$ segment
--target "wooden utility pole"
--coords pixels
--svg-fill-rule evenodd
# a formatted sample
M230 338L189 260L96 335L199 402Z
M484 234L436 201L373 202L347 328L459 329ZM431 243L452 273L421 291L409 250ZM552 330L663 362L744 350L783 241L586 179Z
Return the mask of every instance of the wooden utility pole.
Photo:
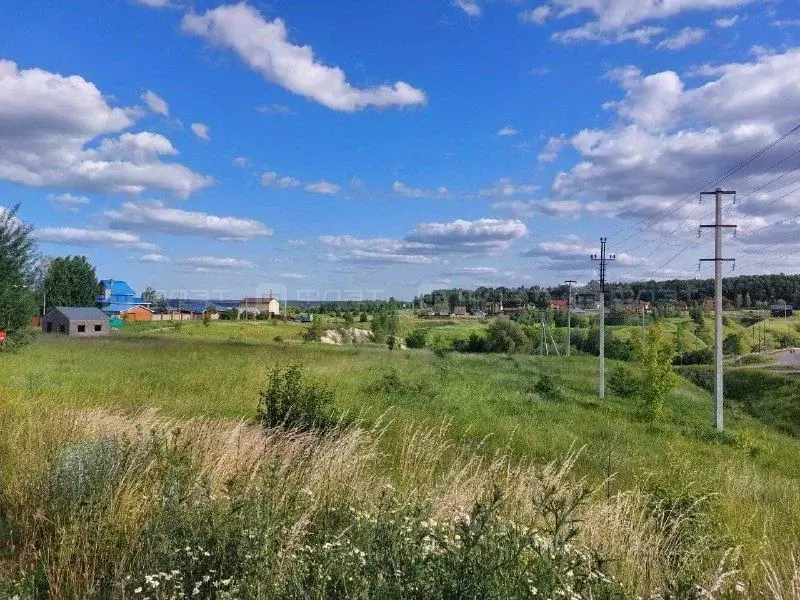
M600 399L604 399L605 395L605 279L607 262L615 260L615 255L606 256L606 237L601 237L601 248L600 255L592 255L590 260L599 262L600 288L600 295L599 318L600 323L599 356L598 393Z
M576 281L572 280L566 280L565 282L568 286L567 311L567 333L566 356L568 357L570 356L571 342L571 300L572 296L571 291L572 284L577 283Z
M714 228L715 234L715 255L713 259L701 259L701 261L713 261L715 266L715 327L714 331L715 361L714 414L714 421L716 429L720 430L724 429L723 410L723 363L722 284L722 267L724 262L734 262L736 259L725 259L722 255L722 234L724 229L729 228L735 229L737 225L730 225L722 224L722 201L724 195L735 195L736 191L724 191L718 188L713 192L703 192L702 195L715 195L715 223L711 225L701 225L701 228Z

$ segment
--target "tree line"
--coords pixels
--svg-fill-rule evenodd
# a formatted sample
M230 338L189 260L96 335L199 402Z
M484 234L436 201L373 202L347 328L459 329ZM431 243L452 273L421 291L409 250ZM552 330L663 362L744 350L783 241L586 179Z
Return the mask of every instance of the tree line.
M457 306L463 306L470 310L482 310L488 302L502 302L505 307L517 308L524 307L545 308L549 300L566 300L568 293L568 285L562 284L557 286L479 287L474 289L458 288L439 289L414 297L413 305L418 308L452 311ZM610 304L639 300L667 305L681 302L687 305L714 297L714 279L696 279L686 280L674 279L661 281L651 280L647 281L619 282L607 284L607 300ZM800 305L800 275L771 274L767 275L744 275L723 278L723 298L732 306L739 308L763 308L782 300L794 306ZM591 281L585 286L573 286L573 298L596 297L599 293L599 281Z

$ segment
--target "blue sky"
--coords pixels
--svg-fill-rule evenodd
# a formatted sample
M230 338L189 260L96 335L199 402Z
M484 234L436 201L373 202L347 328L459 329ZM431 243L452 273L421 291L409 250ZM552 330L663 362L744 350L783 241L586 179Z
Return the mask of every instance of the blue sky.
M273 290L284 298L410 297L431 287L550 284L594 276L588 258L603 234L619 257L610 277L624 279L698 276L696 259L711 252L711 239L696 240L697 224L709 209L680 199L800 122L800 12L795 1L719 0L431 0L407 2L284 1L231 4L169 0L118 0L92 3L31 1L6 9L0 22L0 206L22 202L21 218L34 224L45 255L87 254L101 276L129 280L139 291L149 284L170 295L234 297ZM757 273L765 269L795 272L794 245L782 242L799 223L800 192L795 191L798 139L794 135L723 183L738 190L743 200L725 214L741 231L725 248ZM667 215L635 225L663 209Z

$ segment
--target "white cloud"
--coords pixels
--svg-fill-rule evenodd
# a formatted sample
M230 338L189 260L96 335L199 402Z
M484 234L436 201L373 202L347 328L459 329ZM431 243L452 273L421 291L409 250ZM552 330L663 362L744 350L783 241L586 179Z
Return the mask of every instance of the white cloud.
M123 232L94 229L89 229L66 227L48 227L35 230L35 235L40 242L89 247L94 246L103 246L119 248L131 248L146 251L154 251L158 249L155 244L143 242L138 235Z
M545 23L552 13L552 8L548 5L545 4L532 9L526 10L521 13L520 16L521 21L525 23L531 23L541 25Z
M283 189L287 189L297 187L302 183L296 178L289 176L281 176L276 181L276 185Z
M104 212L109 219L109 224L112 229L132 231L157 232L178 235L194 235L226 240L247 240L255 237L272 235L273 231L261 222L252 219L235 217L223 217L200 212L182 210L166 207L163 203L155 201L145 202L129 202L123 203L119 210Z
M169 107L166 101L155 93L150 90L146 90L142 95L141 98L152 112L165 116L168 116L169 112Z
M477 0L452 0L453 5L461 10L465 13L470 17L477 17L481 16L482 11L480 6Z
M209 256L200 256L183 259L178 263L182 265L204 269L223 270L233 269L237 270L244 269L253 269L257 266L252 261L233 258L225 258Z
M503 136L515 136L520 132L512 126L505 126L498 131L496 135Z
M295 114L290 107L282 104L274 103L272 104L261 104L256 107L257 112L264 114L292 115Z
M129 129L141 115L141 109L110 107L98 88L78 75L68 77L38 69L19 70L13 61L0 60L0 178L28 186L99 192L139 193L147 189L165 190L185 197L214 183L213 178L195 173L181 164L161 161L162 155L176 155L177 151L165 137L150 132L124 133L115 137L105 137ZM91 142L96 142L96 147L90 148Z
M504 200L493 202L490 206L492 210L494 210L505 213L515 218L522 219L526 219L532 217L535 212L535 201Z
M733 15L729 17L718 18L713 22L716 27L725 29L733 27L739 20L739 15Z
M48 198L54 207L70 211L75 212L82 206L89 204L90 200L83 196L75 196L69 193L63 193L61 194L52 194L48 195Z
M170 262L170 258L162 254L156 253L150 253L139 257L132 258L129 260L134 260L138 262L149 263L166 263Z
M133 0L135 3L152 8L166 8L172 6L171 0Z
M284 273L279 275L279 279L300 280L304 279L307 277L305 275L296 273Z
M703 182L712 180L766 145L800 121L800 49L792 49L780 54L760 55L751 62L725 64L702 69L711 80L694 87L687 86L677 74L669 71L646 76L632 68L617 72L615 76L625 90L625 99L606 105L617 112L618 120L607 128L581 130L567 139L581 157L573 168L556 176L553 185L554 198L575 198L583 194L588 198L587 210L600 216L617 216L627 219L642 219L670 206ZM769 181L787 167L781 164L771 170L766 168L789 150L778 150L745 166L724 184L743 193ZM800 205L800 195L791 196L766 208L763 214L796 214ZM690 217L694 204L687 205L664 217L661 232L668 231ZM790 190L750 198L743 203L743 210L749 211Z
M443 271L443 275L448 276L471 276L469 277L480 276L495 275L498 273L498 269L491 267L454 267Z
M208 126L201 123L191 123L190 127L192 131L198 138L206 141L210 140L210 131Z
M570 236L566 242L552 241L538 243L527 251L523 252L521 256L537 259L537 267L550 270L574 271L593 268L590 261L590 256L600 252L599 248L588 245L582 238L575 236ZM616 260L609 264L629 267L642 266L646 264L645 260L626 253L616 254Z
M661 41L657 46L658 49L679 50L700 42L705 38L706 32L702 28L694 27L685 27L675 35Z
M783 28L786 27L791 27L800 26L800 19L789 19L787 20L776 20L771 23L774 26Z
M422 245L427 253L453 252L471 254L497 253L503 251L528 234L528 229L521 220L484 219L470 221L458 219L447 223L423 223L419 225L406 236L405 241Z
M501 178L490 188L480 190L478 195L485 196L502 196L525 195L534 194L539 188L539 186L528 184L514 184L510 178Z
M181 22L183 31L200 37L210 43L234 50L245 63L267 80L277 84L292 92L313 100L333 110L352 112L370 107L408 106L423 104L427 101L424 92L402 81L370 88L357 88L348 83L342 68L326 66L317 60L311 47L292 44L288 39L288 33L284 21L278 17L272 21L266 21L256 9L244 3L220 6L203 14L186 14Z
M250 166L251 162L249 158L242 156L233 158L233 164L240 168L245 168Z
M413 198L419 198L427 196L428 194L425 190L417 188L413 188L409 187L405 184L399 181L394 181L392 188L394 193L408 197Z
M438 256L447 254L478 255L497 254L507 250L515 243L529 234L527 228L520 220L481 219L470 221L460 219L446 223L421 223L402 239L380 238L362 239L347 235L343 236L320 236L320 242L345 253L330 254L330 259L359 263L375 263L433 264Z
M290 239L286 242L291 246L297 248L301 248L306 246L307 244L308 243L304 240L300 239Z
M558 137L550 137L538 155L539 162L546 163L553 162L558 156L563 148L567 146L568 142L563 135Z
M757 1L755 0L694 0L690 1L679 0L550 0L554 16L559 19L570 18L579 14L589 13L595 18L580 26L554 33L553 38L560 42L597 41L614 43L631 40L645 44L650 42L652 38L663 33L663 28L642 23L668 19L683 13L736 8Z
M532 69L531 69L530 73L533 75L537 75L537 76L549 74L552 70L548 67L544 66L539 66L541 67L536 67Z
M545 200L533 201L506 200L502 201L497 201L491 204L491 209L503 212L513 217L521 219L525 219L533 217L535 212L551 218L564 219L571 219L578 218L583 208L582 204L578 201L574 200Z
M307 184L304 189L309 192L324 195L336 195L340 191L340 187L338 184L334 184L324 181L319 181L319 182Z

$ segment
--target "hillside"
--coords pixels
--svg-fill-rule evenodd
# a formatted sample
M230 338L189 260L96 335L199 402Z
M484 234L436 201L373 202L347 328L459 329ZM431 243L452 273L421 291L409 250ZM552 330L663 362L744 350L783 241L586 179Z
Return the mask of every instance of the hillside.
M306 327L291 323L217 323L205 328L198 322L177 327L131 327L122 335L104 340L44 339L19 354L3 356L5 372L10 373L0 393L4 405L20 413L51 408L105 409L130 414L149 409L184 420L201 416L224 419L251 418L273 367L299 364L312 379L332 389L338 407L358 416L366 428L380 422L386 423L381 440L390 468L402 457L410 424L438 427L447 422L446 437L462 448L474 448L487 457L499 451L540 463L560 459L579 449L572 476L585 478L602 498L637 489L671 502L702 501L706 516L719 524L713 531L716 549L741 544L747 570L755 580L761 558L783 563L800 535L800 466L794 458L800 451L800 441L753 417L760 414L734 407L727 411L728 432L719 435L709 427L711 401L709 393L684 381L670 400L667 422L655 426L645 421L636 402L611 396L602 403L595 394L596 360L591 357L555 357L448 354L440 357L428 351L393 351L371 345L329 346L299 341Z

